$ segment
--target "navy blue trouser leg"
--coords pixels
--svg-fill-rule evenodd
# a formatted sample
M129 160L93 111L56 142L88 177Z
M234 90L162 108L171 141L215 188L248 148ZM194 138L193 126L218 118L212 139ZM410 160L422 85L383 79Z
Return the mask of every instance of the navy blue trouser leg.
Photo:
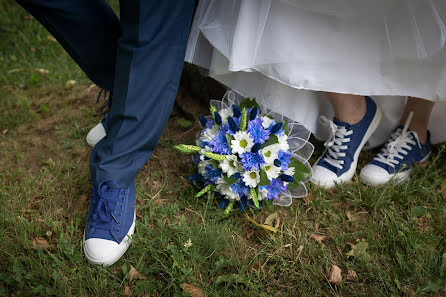
M124 0L120 2L121 17L120 22L104 0L16 0L50 31L79 65L96 84L103 88L113 91L113 102L107 124L107 136L96 145L91 155L90 166L92 183L96 185L104 181L113 180L123 187L129 186L140 169L149 158L168 120L175 98L181 74L189 30L193 12L194 0Z
M16 0L22 6L47 28L55 37L63 47L95 84L104 89L111 90L113 87L117 40L121 35L121 30L119 20L111 8L105 0Z
M94 185L109 180L114 180L123 187L128 186L134 179L140 169L151 155L158 141L170 115L176 95L183 65L187 40L194 7L194 0L121 0L121 23L122 35L118 42L115 69L115 76L113 94L113 104L110 111L107 126L107 136L96 145L91 155L91 177Z

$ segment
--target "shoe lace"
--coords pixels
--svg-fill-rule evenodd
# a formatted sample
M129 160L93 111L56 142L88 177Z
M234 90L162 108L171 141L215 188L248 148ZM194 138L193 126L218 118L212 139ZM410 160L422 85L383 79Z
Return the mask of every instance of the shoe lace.
M377 155L374 159L375 160L390 166L393 168L400 163L409 152L413 148L408 144L417 144L421 148L420 144L416 141L417 137L416 132L408 131L408 127L413 115L411 111L408 117L403 128L399 128L392 133L387 143L381 151Z
M93 197L92 198L97 200L96 210L95 214L91 218L93 222L92 227L98 229L111 230L112 228L113 222L119 225L120 221L121 213L117 211L122 209L120 205L123 199L121 193L125 194L125 190L117 188L113 188L108 185L111 183L117 185L116 183L112 182L106 182L93 189L92 193Z
M330 131L330 136L328 140L323 144L327 149L325 156L322 160L339 169L343 169L344 160L341 159L346 156L346 153L341 151L348 149L347 143L352 139L347 137L353 134L353 130L348 130L346 127L335 124L333 120L329 119L325 116L321 116L320 120L322 124L329 127Z

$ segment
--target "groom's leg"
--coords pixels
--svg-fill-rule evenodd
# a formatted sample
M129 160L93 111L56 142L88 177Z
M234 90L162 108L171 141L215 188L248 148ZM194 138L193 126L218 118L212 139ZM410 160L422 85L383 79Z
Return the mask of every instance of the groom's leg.
M138 172L151 155L154 148L157 143L166 124L173 106L182 70L186 46L194 5L194 0L122 0L121 5L121 22L122 36L118 42L115 77L113 93L113 101L107 125L107 136L96 145L91 155L91 176L93 184L97 185L109 180L114 180L124 188L130 185Z
M91 80L103 89L111 90L113 86L117 39L121 36L119 20L111 8L105 0L17 0L17 2L36 18L53 35Z

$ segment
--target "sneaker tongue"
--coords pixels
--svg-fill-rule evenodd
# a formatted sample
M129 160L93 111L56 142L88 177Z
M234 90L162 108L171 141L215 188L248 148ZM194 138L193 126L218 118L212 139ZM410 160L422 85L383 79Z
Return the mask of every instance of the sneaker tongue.
M333 122L338 126L342 126L348 128L351 126L351 125L345 122L343 122L339 121L335 116L333 119Z

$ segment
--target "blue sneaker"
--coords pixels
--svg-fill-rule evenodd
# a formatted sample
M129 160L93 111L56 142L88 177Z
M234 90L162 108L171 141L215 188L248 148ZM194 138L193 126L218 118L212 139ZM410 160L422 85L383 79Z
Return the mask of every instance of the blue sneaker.
M106 103L100 110L100 111L103 115L103 117L100 123L99 123L91 129L88 133L86 137L86 142L87 142L89 146L93 147L101 140L106 136L107 123L108 117L108 113L111 107L112 103L112 93L110 92L108 93L109 95L107 100L106 98ZM108 97L107 96L107 90L102 89L99 94L97 100L98 103L100 99L102 94L104 94L104 98Z
M335 117L333 120L329 120L325 117L322 118L329 126L331 130L331 136L324 144L326 148L323 154L316 162L312 169L312 174L311 181L316 184L326 188L332 188L336 184L347 182L351 180L356 170L359 154L365 144L370 137L379 125L382 116L379 108L373 100L369 97L365 97L366 103L366 112L364 118L358 123L353 125L338 121Z
M391 182L398 184L407 181L410 176L412 166L417 162L425 162L429 158L431 151L430 133L428 130L426 144L420 144L417 133L408 129L408 125L411 117L409 116L405 126L398 126L391 135L385 145L372 161L371 161L361 170L360 177L361 181L367 184L374 185L379 185Z
M134 183L128 188L120 188L116 182L112 181L102 183L98 187L93 187L91 200L85 228L83 243L84 252L88 261L93 264L101 264L105 266L114 264L127 250L131 242L135 227L135 210L134 206L135 198L135 188Z

